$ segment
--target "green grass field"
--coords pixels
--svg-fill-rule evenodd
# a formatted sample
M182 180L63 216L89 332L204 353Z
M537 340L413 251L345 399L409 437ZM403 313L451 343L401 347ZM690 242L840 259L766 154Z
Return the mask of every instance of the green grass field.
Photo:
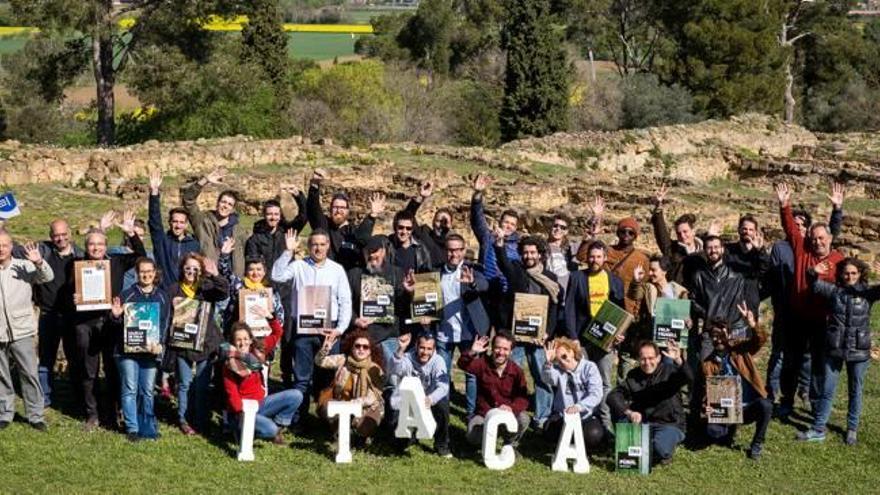
M0 55L4 54L13 53L21 49L25 44L27 40L27 37L19 36L5 36L0 38Z

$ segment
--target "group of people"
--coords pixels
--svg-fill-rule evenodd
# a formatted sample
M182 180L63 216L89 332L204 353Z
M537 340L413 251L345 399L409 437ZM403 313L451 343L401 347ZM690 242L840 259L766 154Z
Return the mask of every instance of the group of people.
M706 377L740 376L744 422L757 424L747 455L758 460L772 415L787 419L799 392L809 397L813 425L796 436L805 441L824 441L839 374L846 366L849 390L846 444L856 444L863 384L871 349L869 314L880 288L867 286L867 265L831 247L842 223L843 185L832 185L830 223L813 222L809 212L791 208L791 190L783 183L776 187L785 239L768 246L754 215L740 218L735 241L724 243L715 221L699 236L694 214L678 216L671 235L665 219L667 187L657 191L651 221L658 252L652 255L634 246L643 229L635 217L619 220L613 245L600 240L605 206L597 196L581 242L569 238L570 218L553 215L546 238L520 233L518 213L504 209L494 222L486 217L484 197L492 182L485 174L474 177L469 219L476 246L457 233L453 209L436 207L430 226L417 223L417 211L433 197L433 184L426 181L393 220L390 235L374 235L374 226L385 210L384 195L370 196L369 209L356 224L348 195L334 192L327 212L320 203L327 172L315 170L306 193L284 185L281 194L296 202L295 214L273 198L262 205L262 218L246 233L235 210L239 196L229 189L220 193L213 211L201 211L197 201L205 186L222 183L223 173L216 171L181 188L181 206L167 211L167 229L162 223L161 174L151 173L147 229L131 215L106 214L86 235L84 250L75 245L65 219L52 221L48 241L17 245L6 231L0 232L0 415L0 430L13 420L15 402L9 361L17 367L28 422L45 431L44 408L54 402L53 369L60 342L70 364L69 372L86 431L122 423L130 441L158 438L153 388L169 397L176 386L178 426L186 436L208 431L214 397L223 397L224 425L237 432L245 398L258 401L256 436L278 443L307 416L314 399L318 416L330 422L327 411L330 401L355 401L364 409L352 422L356 445L369 444L379 431L397 424L402 378L418 377L437 425L433 446L439 456L452 457L449 422L454 353L463 376L468 441L479 445L487 412L497 408L512 411L519 425L503 439L515 447L530 428L552 442L560 435L566 414L578 414L589 451L610 447L616 422L649 423L654 462L667 463L684 439L733 445L737 427L706 422L713 409L706 399ZM127 353L121 339L126 303L155 302L161 310L162 344L147 352ZM110 260L111 309L77 310L75 260ZM688 340L657 342L653 337L655 310L659 299L689 299ZM207 319L201 350L178 348L170 337L174 309L188 301L198 301ZM526 339L513 330L516 294L546 295L546 336ZM626 310L635 320L607 349L583 336L601 308L608 301ZM432 318L411 315L418 273L436 272L443 305ZM250 306L250 314L242 315L241 292L271 288L271 304ZM315 286L329 291L329 308L304 314ZM366 303L365 282L390 286L386 299ZM769 296L774 311L771 332L758 319L758 304ZM754 359L769 339L772 347L766 381ZM125 235L123 249L107 249L107 231L117 225ZM280 364L281 390L269 393L267 375L271 362ZM149 257L142 240L148 229L153 246ZM264 322L267 334L256 336L253 321ZM309 226L303 251L299 235Z

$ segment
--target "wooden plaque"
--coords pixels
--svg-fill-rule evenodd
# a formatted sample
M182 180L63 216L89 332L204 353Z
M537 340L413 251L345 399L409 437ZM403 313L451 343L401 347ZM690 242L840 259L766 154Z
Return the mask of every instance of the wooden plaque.
M274 305L273 292L271 288L253 289L243 288L239 290L238 299L238 304L239 322L243 322L247 324L251 330L254 337L266 337L272 332L266 319L252 315L250 308L261 305L267 309L271 314L274 310Z
M110 309L112 301L111 270L111 264L109 260L83 260L74 262L75 293L74 298L77 311L89 311Z

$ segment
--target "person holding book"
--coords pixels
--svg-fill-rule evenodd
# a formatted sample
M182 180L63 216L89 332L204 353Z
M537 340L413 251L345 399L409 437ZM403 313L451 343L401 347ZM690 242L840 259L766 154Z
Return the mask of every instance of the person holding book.
M188 335L203 335L203 342L189 348L176 348L174 341L169 341L169 350L164 361L166 369L175 371L178 381L178 418L180 431L185 435L195 435L197 431L205 433L208 425L209 389L212 373L212 360L216 355L223 340L221 331L215 322L216 305L228 297L228 282L221 277L214 261L196 253L188 253L181 258L180 268L181 280L169 288L168 292L174 308L194 300L201 309L204 304L208 304L208 311L196 322L185 323L197 327L196 334L183 330Z
M243 317L240 313L240 294L242 290L255 291L273 288L269 278L266 263L262 257L246 257L244 276L240 277L232 271L232 254L236 243L235 239L230 237L225 240L221 248L219 260L217 264L219 275L227 280L229 294L229 299L223 314L224 328L231 328L235 322L243 321ZM280 292L272 290L272 316L283 323L285 318L285 311L283 307ZM271 351L267 355L272 355Z
M426 246L430 254L431 266L438 266L446 260L445 243L446 235L450 232L453 226L453 217L451 209L444 207L438 208L433 215L431 225L418 225L416 216L419 209L432 195L434 191L434 184L430 181L424 181L419 184L418 194L409 200L403 211L408 212L414 220L413 236L419 241Z
M728 325L726 321L718 319L710 321L706 331L702 333L701 358L703 375L707 377L720 376L741 376L742 390L741 405L744 424L756 423L756 428L747 454L753 461L761 458L767 429L772 417L772 403L767 397L767 392L754 358L766 342L768 336L763 326L759 326L754 314L744 302L737 305L738 310L748 324L750 331L745 339L733 339L728 331ZM732 446L737 430L737 425L707 424L707 437L723 445ZM707 417L712 414L712 406L706 401L704 406Z
M272 394L268 394L264 373L269 372L266 363L267 356L274 352L276 345L281 341L283 334L283 320L262 306L251 307L255 317L265 319L271 330L271 334L263 339L256 339L247 323L243 322L235 322L232 327L229 342L221 344L220 357L224 360L223 373L223 385L226 392L227 411L232 414L240 429L243 413L243 399L256 400L259 404L255 420L254 432L256 437L264 439L271 439L274 444L281 445L286 444L283 429L289 428L298 421L298 411L303 398L302 392L296 389L288 389Z
M113 429L117 428L120 391L119 376L114 355L114 340L108 326L110 314L108 309L77 311L73 316L76 339L75 353L70 360L72 380L75 384L77 398L83 402L86 418L82 428L86 431L93 431L99 426L99 395L101 399L101 414L104 424ZM108 260L110 264L110 297L118 297L122 291L124 274L133 267L138 259L147 256L143 244L134 227L135 217L133 212L125 211L121 222L117 222L117 214L111 211L101 217L99 228L86 234L84 261ZM114 225L118 226L129 240L133 253L108 255L106 232ZM103 393L97 395L99 373L103 361L105 384ZM78 294L74 294L74 305L82 304Z
M51 282L54 276L52 268L42 257L40 250L33 242L24 246L25 259L16 259L12 257L13 241L8 232L0 228L0 316L0 400L0 430L7 428L13 421L15 414L15 392L10 365L10 359L17 369L28 423L37 431L47 431L44 415L44 400L39 380L38 359L36 349L37 323L32 302L33 285Z
M586 358L578 341L564 337L558 337L544 345L545 361L541 371L541 380L553 390L552 412L543 430L544 438L549 442L557 442L563 428L565 414L580 414L586 448L591 450L600 448L605 436L605 429L596 413L603 397L602 381L597 366Z
M375 193L369 198L370 208L368 213L357 227L349 221L351 206L349 196L343 192L337 192L332 195L329 214L325 214L321 205L321 187L328 176L327 172L321 169L316 169L311 179L307 196L306 211L308 222L313 231L320 230L325 232L329 240L329 259L339 264L346 270L350 269L363 263L361 252L362 247L372 234L376 219L385 211L385 197L380 193Z
M619 421L627 421L637 424L645 423L650 424L652 459L658 464L667 464L671 462L676 446L685 439L685 414L680 395L682 388L693 383L693 374L689 366L683 365L681 350L675 340L669 340L667 348L662 354L656 343L649 341L643 342L638 349L639 367L630 371L626 378L608 395L606 400L614 417Z
M622 280L606 269L606 246L601 240L591 241L586 250L587 256L587 269L572 273L566 295L565 314L568 337L576 340L583 335L602 306L607 301L622 307L624 303L624 286ZM598 366L603 385L603 397L608 394L612 386L612 366L616 352L613 346L608 352L583 338L584 347L588 358ZM612 423L607 404L603 401L599 408L599 416L609 435L612 431ZM625 340L625 334L621 333L615 339L614 346L620 345Z
M398 383L390 401L393 417L391 425L396 427L399 418L400 400L399 382L405 377L417 377L421 382L425 395L426 404L436 422L436 428L434 438L434 449L438 456L452 458L449 440L449 396L450 377L443 358L436 353L436 340L429 331L417 334L415 350L406 351L414 336L410 333L399 335L397 350L389 359L389 375L397 378Z
M371 340L366 329L355 329L344 336L340 354L331 354L338 335L329 331L325 336L323 345L316 355L314 361L317 366L334 371L334 377L330 385L321 391L318 401L318 413L320 417L327 419L327 406L330 401L351 401L359 403L363 409L362 416L352 419L351 427L357 435L356 442L365 445L369 444L382 421L385 411L383 396L383 390L385 378L384 364L385 360L380 346Z
M485 354L488 349L489 337L483 336L475 339L469 351L461 355L457 364L462 370L475 376L477 388L477 404L474 416L469 419L467 427L467 441L473 445L479 445L482 440L485 419L490 410L498 408L512 412L516 418L518 425L517 432L504 432L505 443L516 448L531 422L527 412L528 404L528 389L524 373L520 367L509 359L515 343L513 336L504 330L496 331L492 341L492 356Z
M848 386L848 403L846 444L851 446L857 444L857 434L862 407L862 398L866 373L870 362L872 343L870 324L872 304L880 298L880 285L868 286L867 281L868 267L861 261L854 258L846 258L836 266L836 285L821 279L831 270L830 262L820 262L811 269L813 291L830 302L830 313L822 343L824 355L822 364L824 371L820 385L820 394L814 408L814 421L810 428L798 436L799 440L814 441L824 441L837 385L842 368L846 367ZM880 267L875 262L875 271Z
M159 435L154 409L153 391L158 367L163 355L170 319L171 302L166 292L159 287L161 276L155 262L148 258L139 258L136 263L137 282L113 300L111 311L112 321L117 328L115 351L121 386L120 402L128 441L135 442L145 439L157 439ZM135 330L142 331L143 323L147 323L143 341L130 350L126 337L126 325L133 324ZM137 320L128 323L125 306L130 304L138 310Z
M343 266L328 257L331 249L331 236L326 230L312 230L308 238L308 257L300 260L295 259L299 241L297 233L291 230L286 232L286 250L272 267L272 279L274 283L290 285L291 291L291 316L295 318L291 330L297 332L292 336L294 385L304 396L300 412L307 413L309 405L309 396L312 386L316 354L322 346L322 335L331 334L337 338L348 330L352 315L352 294L347 275ZM313 313L322 309L317 307L319 301L310 301L311 296L317 297L326 290L329 301L320 302L323 306L329 303L329 313L323 307L324 317L305 313L309 311ZM324 328L313 325L316 321ZM318 391L323 387L315 386ZM319 379L327 378L319 375Z
M512 359L523 369L527 359L535 388L534 401L534 426L541 429L549 416L552 400L552 392L548 386L541 378L541 371L544 366L545 353L542 345L556 334L557 313L564 298L564 291L557 281L556 275L545 268L543 263L546 253L546 246L539 238L529 236L521 238L518 244L519 260L510 260L506 254L503 231L499 227L495 231L495 255L499 269L507 280L510 290L502 299L498 310L505 315L506 324L503 328L511 331L516 336L514 329L516 323L514 315L516 293L540 295L547 296L545 330L542 340L537 334L532 341L522 341L513 350Z

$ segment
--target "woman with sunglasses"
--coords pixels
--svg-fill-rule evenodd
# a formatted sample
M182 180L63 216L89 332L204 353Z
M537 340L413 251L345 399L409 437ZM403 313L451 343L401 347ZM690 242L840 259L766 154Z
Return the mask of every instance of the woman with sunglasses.
M352 428L364 444L368 444L381 422L384 415L384 402L382 394L385 379L383 365L385 361L380 346L372 342L366 329L358 328L347 333L342 343L342 354L329 355L329 352L336 340L334 333L326 336L322 347L315 357L315 364L321 368L337 370L330 386L321 393L318 399L318 412L321 417L327 418L327 406L330 401L356 401L363 405L363 413L361 417L352 419Z
M546 360L541 373L541 378L554 392L552 411L543 431L544 437L548 442L556 443L563 428L565 414L580 414L586 447L590 449L596 449L600 447L605 435L603 424L594 413L603 399L603 389L601 377L597 366L585 357L577 340L561 337L545 344L544 349Z
M168 292L175 307L186 299L211 303L206 330L204 346L202 351L171 349L166 363L171 363L178 376L178 408L179 428L184 435L194 435L197 431L189 424L188 415L193 419L197 429L203 432L207 426L208 414L208 389L210 384L212 368L211 363L216 354L223 339L215 320L215 308L217 303L227 299L228 287L226 280L220 277L215 262L196 253L187 253L180 260L180 281L170 287ZM193 412L189 411L190 399L193 404Z
M573 260L573 255L568 238L569 226L568 220L564 215L557 214L553 218L547 241L546 268L556 275L558 283L563 289L567 287L570 272L578 269L577 265Z

